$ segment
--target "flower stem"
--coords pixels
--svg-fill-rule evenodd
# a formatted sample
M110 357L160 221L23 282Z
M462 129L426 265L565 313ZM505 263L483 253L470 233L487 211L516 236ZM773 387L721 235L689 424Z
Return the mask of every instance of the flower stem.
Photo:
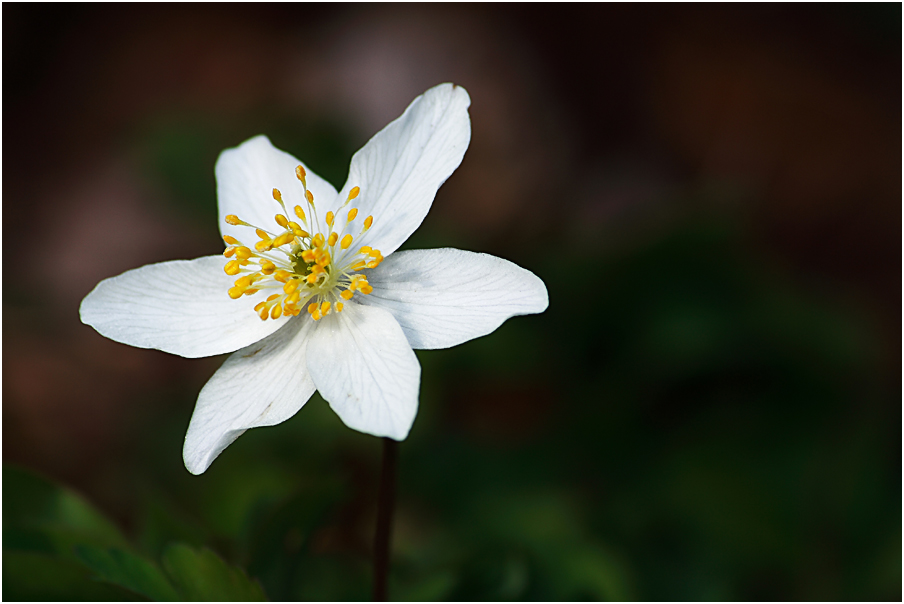
M375 533L373 558L374 564L373 601L388 601L388 575L390 559L390 546L395 497L396 470L398 453L398 442L384 436L383 441L382 468L378 497L376 529Z

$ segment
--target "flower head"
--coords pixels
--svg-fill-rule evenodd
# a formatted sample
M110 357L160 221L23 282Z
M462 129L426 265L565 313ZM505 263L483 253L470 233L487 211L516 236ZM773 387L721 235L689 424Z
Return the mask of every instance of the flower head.
M362 432L401 440L407 436L417 412L420 368L412 349L446 348L489 333L511 316L541 312L547 307L547 288L534 274L498 257L453 249L396 251L425 218L438 188L459 165L470 140L469 97L463 88L443 83L414 100L402 115L377 134L352 158L348 180L340 193L290 155L274 148L266 137L258 136L222 153L216 165L221 233L227 246L223 255L148 265L102 281L81 303L81 320L108 338L137 347L153 348L191 358L233 352L202 390L186 435L183 457L187 468L195 474L205 471L216 456L248 428L278 424L294 415L317 389L347 426Z

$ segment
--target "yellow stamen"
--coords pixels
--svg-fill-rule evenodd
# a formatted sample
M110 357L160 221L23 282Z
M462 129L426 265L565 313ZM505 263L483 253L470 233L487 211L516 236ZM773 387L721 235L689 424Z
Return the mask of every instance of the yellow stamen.
M282 313L282 309L280 305L276 304L271 311L270 315L272 319L276 319L280 317Z
M266 300L266 302L271 302L279 298L281 296L278 294L271 294Z
M369 216L365 219L364 224L364 231L369 230L373 222L373 216Z
M306 279L307 283L312 284L316 282L317 278L317 274L313 273L312 273L308 275L307 275Z
M333 212L332 211L328 211L326 215L326 216L325 220L328 226L332 227L334 220L335 217Z
M360 191L360 187L356 186L349 191L348 197L348 201L355 199L358 195Z
M351 300L353 296L353 292L348 289L346 290L345 290L339 294L343 299L347 300Z
M269 317L269 309L265 307L258 310L258 314L262 320L267 320Z
M261 309L267 307L267 302L263 301L254 306L254 310L259 312Z
M313 238L312 243L313 241L314 247L315 247L319 248L323 246L324 242L324 237L321 233L317 233Z
M268 260L264 259L260 261L261 272L262 272L266 275L271 275L276 269L276 265L272 262Z
M373 260L371 261L366 263L366 267L370 269L374 269L375 268L380 264L380 260Z
M225 217L225 221L229 224L234 226L243 224L243 221L242 221L235 215L230 214Z
M275 220L279 226L285 228L288 224L288 220L285 216L281 214L277 214L275 217Z
M280 282L285 283L288 281L292 274L285 270L281 269L274 273L273 278Z
M302 183L302 184L306 186L306 170L300 165L295 168L296 176Z
M278 202L282 203L282 199L281 192L276 188L274 188L272 192L272 193L274 200L278 201Z
M246 260L252 256L253 254L249 248L244 246L239 246L241 247L236 248L236 257L242 260Z
M231 298L236 299L240 298L244 292L244 288L233 287L228 290L228 294Z
M353 221L356 217L358 213L358 209L356 208L352 208L348 213L348 222L349 222Z
M235 253L235 247L231 247L226 249L223 253L224 257L228 258L232 257Z
M314 262L315 258L313 250L303 250L301 254L302 258L306 263L310 263Z
M269 234L265 231L259 228L258 227L255 231L258 237L262 240L268 240L270 239Z
M337 302L336 307L336 312L342 312L344 306L342 302Z
M324 301L321 305L320 309L323 316L325 316L329 313L331 304L329 301Z
M312 193L309 189L305 191L305 196L309 204L313 207L315 207L314 202L314 198Z
M224 270L228 275L234 275L238 274L240 270L240 266L238 260L232 260L225 265Z
M222 237L226 243L230 245L235 245L239 243L238 240L231 236L227 235L226 235Z
M335 246L336 243L338 239L338 234L334 232L332 233L331 233L328 240L328 244L331 246Z
M317 309L312 313L311 314L312 318L316 321L320 320L322 318L321 311Z
M362 254L366 254L365 255L370 253L372 249L370 246L364 246L358 251Z
M317 311L318 305L316 302L313 302L307 306L307 311L309 314L313 314L316 309Z
M283 291L287 294L292 294L298 287L299 281L294 279L287 282L283 287Z
M303 221L306 222L306 216L301 206L297 205L296 205L294 209L295 214Z
M252 285L253 281L253 277L249 275L240 278L235 281L235 286L240 287L243 291Z
M353 238L350 234L346 234L342 239L341 243L340 245L342 249L348 249L348 247L352 244L353 240Z

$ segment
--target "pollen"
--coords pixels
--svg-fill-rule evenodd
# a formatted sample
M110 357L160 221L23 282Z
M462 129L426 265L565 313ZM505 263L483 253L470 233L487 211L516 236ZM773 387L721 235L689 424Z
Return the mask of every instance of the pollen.
M272 197L280 209L267 224L252 225L231 214L224 218L229 225L248 227L256 237L244 243L232 235L224 235L223 240L226 244L224 272L236 279L226 293L234 300L252 297L248 307L263 320L283 320L299 315L304 308L313 320L318 321L331 313L340 313L355 294L367 295L374 291L362 270L376 268L383 260L382 254L368 245L355 250L352 243L373 225L373 216L368 216L358 228L352 226L359 213L359 208L349 208L346 222L337 223L336 218L361 192L360 186L351 188L344 203L329 211L319 220L312 191L307 188L305 168L298 166L295 171L304 201L289 210L279 189L272 188ZM258 296L268 296L262 301Z

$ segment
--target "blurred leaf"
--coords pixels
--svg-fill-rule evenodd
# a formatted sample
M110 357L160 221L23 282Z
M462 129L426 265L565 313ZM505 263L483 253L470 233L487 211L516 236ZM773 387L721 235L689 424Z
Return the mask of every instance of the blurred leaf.
M126 542L116 526L77 494L23 469L4 465L3 474L3 548L59 554L75 559L73 549L76 544L88 543L103 547L126 547Z
M127 589L156 601L178 601L182 599L158 567L154 564L140 557L125 551L113 549L104 549L88 546L79 546L76 551L79 557L100 579Z
M204 549L195 549L182 544L178 544L168 547L163 556L163 566L178 591L185 600L194 601L266 601L263 590L257 582L252 580L240 569L230 566L210 550Z
M4 601L136 601L142 599L133 593L115 586L97 582L88 571L74 563L52 556L38 553L3 550L3 588L2 597Z

